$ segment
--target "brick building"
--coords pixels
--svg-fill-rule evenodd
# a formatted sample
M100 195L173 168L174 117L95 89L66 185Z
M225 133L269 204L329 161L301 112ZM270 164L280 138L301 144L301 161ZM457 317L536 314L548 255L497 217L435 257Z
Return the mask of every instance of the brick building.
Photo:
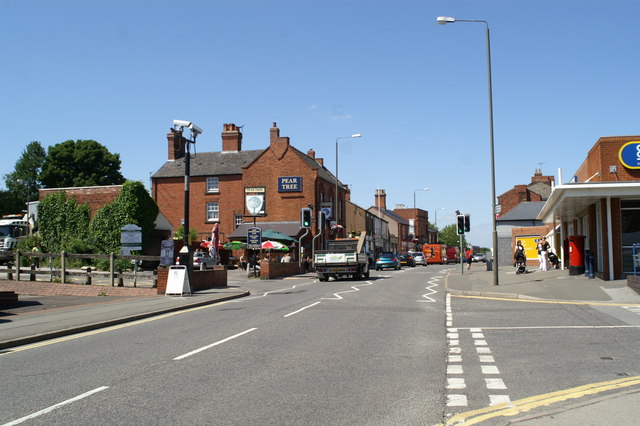
M107 186L73 187L61 188L43 188L39 189L39 201L41 201L49 194L57 192L65 192L67 197L75 199L78 205L86 204L89 206L92 218L99 209L112 202L118 197L122 188L122 185L109 185Z
M499 216L503 216L515 207L522 202L531 202L546 201L550 194L555 181L554 176L548 176L542 175L541 169L536 169L530 183L526 185L516 185L510 190L498 196Z
M634 272L632 254L636 243L636 252L640 252L640 136L601 137L589 151L586 158L568 183L555 185L538 218L552 229L549 235L552 243L561 254L566 263L578 263L587 250L593 255L594 270L596 275L606 280L619 279ZM562 183L562 175L558 180Z
M374 215L382 219L388 223L389 242L384 251L401 252L406 252L413 249L414 245L409 236L409 221L405 219L394 211L387 209L386 200L386 194L384 189L377 189L375 195L375 205L370 207L368 211Z
M242 151L242 133L240 128L231 123L223 125L222 138L222 151L191 154L190 193L190 228L195 228L202 241L210 235L214 224L219 224L221 242L246 239L247 229L255 223L265 231L270 229L281 232L297 240L305 232L300 227L300 209L311 206L313 210L314 221L311 233L303 241L303 246L310 249L311 237L316 234L317 214L320 208L326 208L332 223L339 226L325 230L323 237L330 238L337 235L336 229L345 229L345 214L346 186L336 180L335 176L324 167L322 158L316 158L312 148L305 153L291 145L289 138L280 136L280 131L274 122L269 132L269 144L265 149ZM184 214L184 172L185 142L177 131L171 129L168 135L168 161L152 177L152 194L161 211L175 228L180 227ZM334 202L336 184L338 189L338 203Z

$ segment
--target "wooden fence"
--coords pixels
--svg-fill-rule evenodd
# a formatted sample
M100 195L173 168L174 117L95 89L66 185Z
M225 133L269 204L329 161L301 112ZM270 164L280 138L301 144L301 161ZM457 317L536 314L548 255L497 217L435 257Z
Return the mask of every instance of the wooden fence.
M73 277L79 277L83 284L92 284L92 279L98 277L107 278L111 286L124 286L125 280L129 281L133 280L132 286L136 288L138 279L151 280L154 288L157 287L157 272L155 267L153 271L139 271L139 264L144 261L160 263L160 256L123 255L109 254L71 254L64 251L60 253L16 252L3 252L12 259L6 270L8 280L20 280L28 276L25 280L36 281L36 276L48 275L48 281L66 283L73 282ZM70 269L67 265L68 259L109 260L109 271L98 271L91 267L83 267L79 269ZM116 260L132 260L133 272L127 272L116 269ZM22 266L23 258L39 259L40 269L35 268L35 261L29 266ZM48 259L48 265L43 265Z

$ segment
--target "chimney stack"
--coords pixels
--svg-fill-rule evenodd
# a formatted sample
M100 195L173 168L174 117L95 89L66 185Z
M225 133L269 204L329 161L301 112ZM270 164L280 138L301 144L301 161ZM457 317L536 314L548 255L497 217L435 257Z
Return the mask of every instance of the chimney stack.
M313 159L315 159L315 151L313 149L309 149L307 152L307 156Z
M223 125L222 140L222 151L233 151L237 152L241 151L242 138L242 134L239 127L232 123L225 124Z
M168 160L175 160L181 158L185 156L185 143L180 132L172 128L171 128L169 133L167 134L168 146Z
M375 206L385 210L387 209L386 204L386 194L384 189L377 189L375 193Z

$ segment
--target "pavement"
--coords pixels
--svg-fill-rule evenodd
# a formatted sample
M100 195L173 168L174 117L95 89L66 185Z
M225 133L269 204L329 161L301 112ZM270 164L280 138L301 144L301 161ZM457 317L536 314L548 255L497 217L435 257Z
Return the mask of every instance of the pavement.
M161 296L127 297L35 296L21 295L19 304L8 307L0 307L0 354L10 352L16 347L50 339L92 330L204 305L214 304L224 301L291 287L298 280L311 280L316 278L314 272L281 279L267 280L248 278L245 271L231 269L228 273L228 287L202 291L183 297ZM627 286L627 280L604 281L597 278L591 280L583 275L570 276L568 270L541 271L530 268L526 274L516 274L513 267L505 266L499 268L497 286L494 281L494 271L488 271L485 263L474 263L470 271L456 265L447 272L445 283L446 291L451 294L500 298L578 302L599 304L606 303L640 306L640 295ZM629 408L623 413L633 416L637 415L635 408L640 397L639 390L620 392L594 402L589 401L581 406L565 408L562 419L599 418L604 421L607 415L618 411L621 405ZM548 412L522 420L523 424L564 424L552 420L559 420L558 413ZM600 411L599 417L590 413L596 408Z

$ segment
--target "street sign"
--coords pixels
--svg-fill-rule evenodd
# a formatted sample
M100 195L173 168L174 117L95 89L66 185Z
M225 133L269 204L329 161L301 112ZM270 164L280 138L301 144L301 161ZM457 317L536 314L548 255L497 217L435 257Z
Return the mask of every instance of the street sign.
M122 255L129 255L131 251L136 250L142 250L142 234L141 232L142 228L134 224L128 224L121 228L121 239Z
M255 227L250 227L247 231L247 248L252 249L259 250L261 247L261 240L262 232L261 228Z

